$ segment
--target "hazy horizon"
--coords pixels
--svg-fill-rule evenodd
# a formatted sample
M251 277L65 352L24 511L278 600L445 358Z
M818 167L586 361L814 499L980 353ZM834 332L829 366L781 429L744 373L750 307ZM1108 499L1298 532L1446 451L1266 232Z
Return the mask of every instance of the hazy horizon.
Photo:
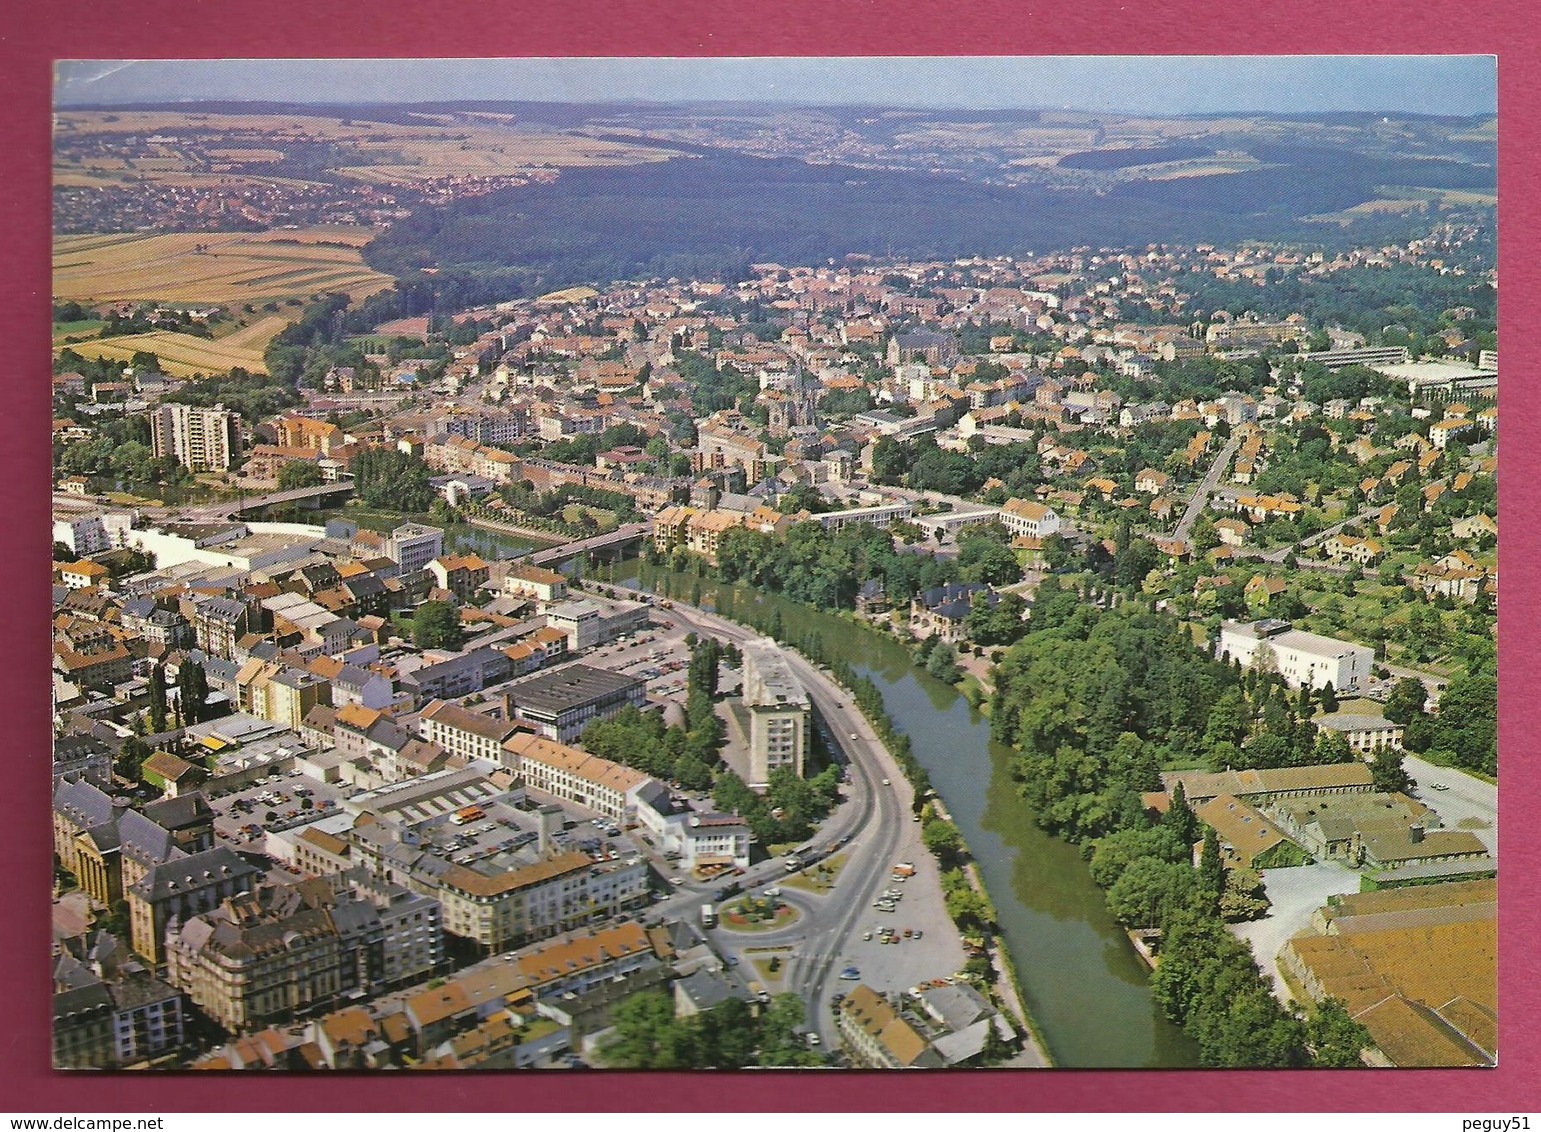
M1000 111L1064 109L1136 115L1386 113L1465 117L1497 113L1496 59L1491 56L1282 56L1208 57L1050 56L1042 57L818 58L183 60L60 61L56 68L56 107L164 102L247 101L318 105L494 101L576 104L732 103L787 106Z

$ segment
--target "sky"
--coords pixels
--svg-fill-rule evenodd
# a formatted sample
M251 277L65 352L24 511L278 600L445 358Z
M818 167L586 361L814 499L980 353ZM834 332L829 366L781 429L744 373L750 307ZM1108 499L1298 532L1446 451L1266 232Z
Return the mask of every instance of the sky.
M307 60L74 61L57 64L56 105L228 99L300 102L401 102L471 100L566 102L639 101L744 101L815 105L866 105L996 109L1070 107L1087 110L1161 114L1243 112L1386 111L1459 115L1496 113L1496 60L1490 56L1434 56L1112 57L1054 56L1047 57L663 59Z

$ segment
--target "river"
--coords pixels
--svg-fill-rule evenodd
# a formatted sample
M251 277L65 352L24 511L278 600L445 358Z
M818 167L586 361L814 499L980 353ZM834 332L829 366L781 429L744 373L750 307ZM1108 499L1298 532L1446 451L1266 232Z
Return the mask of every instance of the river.
M892 719L911 737L913 749L967 840L999 916L1003 938L1014 963L1029 1008L1057 1066L1069 1068L1196 1067L1196 1047L1153 1003L1143 965L1110 915L1076 848L1041 831L1010 778L1010 750L990 740L989 721L952 687L939 682L912 663L908 650L893 638L785 600L632 563L595 570L596 579L671 589L674 597L689 599L699 584L702 604L730 616L746 602L779 609L789 637L818 630L827 652L842 657L879 686Z

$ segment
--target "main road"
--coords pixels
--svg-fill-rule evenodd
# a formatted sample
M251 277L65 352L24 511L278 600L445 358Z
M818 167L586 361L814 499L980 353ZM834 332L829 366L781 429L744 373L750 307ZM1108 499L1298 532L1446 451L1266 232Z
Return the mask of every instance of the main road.
M825 1004L838 963L843 966L863 914L870 908L891 869L905 832L911 828L912 790L894 760L850 696L826 675L795 651L786 650L787 660L809 693L811 704L829 728L831 744L843 753L848 768L849 796L810 844L819 858L848 843L847 858L831 897L809 901L797 926L756 942L797 941L783 982L810 1006L810 1021L829 1042L835 1039ZM759 634L734 622L676 603L670 614L695 629L742 646ZM743 878L745 890L786 875L784 866L775 861L769 869L762 864Z

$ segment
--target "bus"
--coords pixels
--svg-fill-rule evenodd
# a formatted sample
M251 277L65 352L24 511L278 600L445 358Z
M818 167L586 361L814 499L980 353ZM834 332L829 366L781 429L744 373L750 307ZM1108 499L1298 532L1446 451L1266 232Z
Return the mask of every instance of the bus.
M485 812L480 806L469 806L456 811L450 818L451 824L462 825L468 822L475 821L485 816Z
M700 918L702 927L708 929L714 928L718 922L718 917L712 904L704 904L700 910Z

